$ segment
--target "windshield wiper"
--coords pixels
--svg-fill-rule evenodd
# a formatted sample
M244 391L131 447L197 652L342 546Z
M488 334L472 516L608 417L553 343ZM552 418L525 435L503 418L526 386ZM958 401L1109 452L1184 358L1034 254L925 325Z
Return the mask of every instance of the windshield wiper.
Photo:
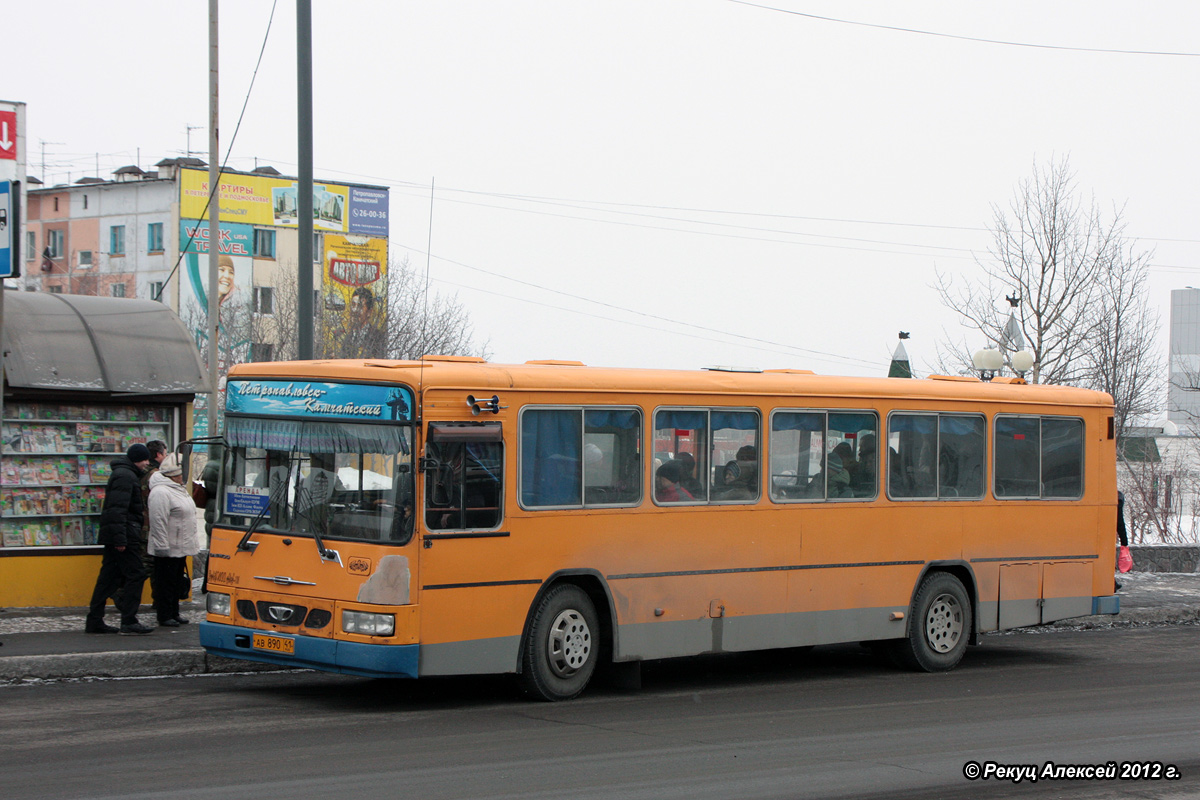
M310 523L310 532L317 546L319 555L326 560L336 561L339 557L335 550L326 549L319 529L324 528L323 532L328 536L330 526L329 517L331 513L328 503L324 504L326 513L322 515L315 515L310 512L318 506L312 502L312 493L310 489L300 488L297 497L297 510L302 500L307 499L307 504L304 511L297 511L298 516Z
M282 496L288 485L288 481L284 480L279 482L274 491L269 494L267 503L254 518L246 532L237 545L237 550L253 552L254 548L249 541L268 512Z

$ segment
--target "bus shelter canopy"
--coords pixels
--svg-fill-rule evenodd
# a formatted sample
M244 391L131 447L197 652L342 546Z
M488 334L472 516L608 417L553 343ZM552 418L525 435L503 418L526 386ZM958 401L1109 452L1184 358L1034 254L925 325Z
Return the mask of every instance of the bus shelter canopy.
M177 315L165 304L148 300L12 291L4 291L1 347L4 351L4 375L8 388L93 391L120 394L192 394L211 391L197 347Z

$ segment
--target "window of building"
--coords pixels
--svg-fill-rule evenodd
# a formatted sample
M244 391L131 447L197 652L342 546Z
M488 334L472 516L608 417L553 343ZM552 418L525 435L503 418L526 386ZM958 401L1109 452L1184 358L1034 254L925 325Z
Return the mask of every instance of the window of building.
M51 229L46 232L46 237L48 254L51 259L58 259L62 257L64 246L64 232L60 229Z
M892 498L915 499L932 499L981 498L984 493L984 469L986 461L986 422L983 416L969 415L895 413L888 419L888 493Z
M27 231L26 236L26 246L25 261L31 261L35 260L37 254L36 241L36 232L32 231Z
M163 223L149 223L147 233L148 237L147 252L160 252L164 250L163 231Z
M155 301L164 302L165 284L161 281L150 282L150 298Z
M47 292L54 294L61 294L63 287L60 285L52 285L47 288Z
M253 311L260 314L270 315L274 313L273 302L273 287L255 287L253 297Z
M997 416L994 425L994 493L997 498L1075 499L1083 495L1084 426L1082 420L1071 418L1024 416Z
M82 206L84 210L88 209L88 198L87 194L82 194Z
M573 408L533 409L522 412L520 426L520 496L522 506L532 508L551 508L637 505L642 497L641 411L635 408Z
M125 226L110 226L110 255L117 256L125 254Z
M252 343L250 347L250 360L253 362L268 362L273 360L274 345L270 343Z
M653 444L655 460L662 462L655 471L654 500L659 503L685 503L700 502L721 503L754 502L760 496L759 441L759 415L757 411L716 408L712 409L661 409L656 412Z
M78 253L78 267L82 269L90 268L93 264L93 252L90 250L80 250Z
M118 297L122 298L126 297L126 285L123 283L115 283L110 285L110 295L113 297Z
M253 233L253 256L261 258L275 258L275 231L266 229L255 229Z

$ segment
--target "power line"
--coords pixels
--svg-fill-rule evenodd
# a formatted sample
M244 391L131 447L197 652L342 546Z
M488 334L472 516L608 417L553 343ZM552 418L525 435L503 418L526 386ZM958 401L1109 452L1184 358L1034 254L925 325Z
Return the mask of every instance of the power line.
M718 209L556 197L485 191L442 186L438 190L439 194L455 193L569 207L596 205L623 208L674 211L727 216L742 216L827 223L899 227L990 234L993 229L985 227L904 222L855 218L823 217L725 209ZM401 179L342 170L320 168L322 173L357 179L403 191L410 196L424 199L427 187L423 184ZM932 249L957 249L943 246L880 240L864 240L851 237L837 237L774 229L765 229L789 235L809 236L873 242L904 247ZM1137 236L1133 238L1145 241L1182 243L1200 243L1200 239ZM476 203L480 207L492 207L524 213L540 213L517 208ZM702 225L721 225L710 221L683 219L682 221ZM295 166L291 161L266 157L271 161L287 166ZM562 215L567 218L606 222L602 219ZM974 254L977 249L957 248L963 252ZM443 197L446 202L467 202ZM762 241L785 243L772 239L755 239ZM897 252L867 249L866 252ZM594 209L604 214L604 209Z
M943 38L980 43L1029 48L1081 52L1111 54L1186 57L1200 57L1200 53L1079 47L1000 40L960 35L829 17L754 3L747 0L727 0L731 3L827 22Z
M672 335L703 341L709 341L727 345L732 343L723 339L678 331L629 320L623 320L577 309L569 309L539 301L485 289L475 285L465 284L433 277L432 281L462 289L564 312L655 331ZM787 345L779 345L780 349L751 344L738 344L734 346L744 347L765 352L773 352L794 356L798 352L813 360L836 364L851 364L855 366L867 366L880 369L887 363L886 359L875 362L843 356L824 357L813 354L820 351L810 351Z
M861 365L878 366L875 362L868 361L826 352L744 335L674 319L659 315L643 312L516 278L449 258L433 255L437 260L497 278L564 297L641 317L697 330L765 345L775 348L785 348L789 350L811 355L829 357L846 363L857 362ZM429 256L427 252L397 242L398 245L410 251ZM568 312L572 309L560 309Z
M225 158L218 170L215 185L209 187L209 191L204 208L201 213L201 219L206 215L212 201L219 191L221 176L224 172L243 120L268 40L278 0L274 0L258 58L248 87L240 114L229 144ZM161 295L179 268L189 247L200 229L198 224L189 235L187 241L181 244L177 261L164 281L155 300L161 299ZM218 247L218 242L210 242L209 247ZM211 292L215 287L210 287Z

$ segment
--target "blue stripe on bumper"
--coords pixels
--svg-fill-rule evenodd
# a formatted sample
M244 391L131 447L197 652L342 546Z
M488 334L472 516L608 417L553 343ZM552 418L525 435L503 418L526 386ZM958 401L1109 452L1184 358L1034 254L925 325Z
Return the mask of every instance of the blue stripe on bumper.
M233 625L201 621L199 625L200 643L211 654L229 658L269 663L292 668L304 668L370 677L417 678L419 645L376 645L250 629ZM295 654L291 655L253 649L251 643L254 634L269 634L295 640Z

